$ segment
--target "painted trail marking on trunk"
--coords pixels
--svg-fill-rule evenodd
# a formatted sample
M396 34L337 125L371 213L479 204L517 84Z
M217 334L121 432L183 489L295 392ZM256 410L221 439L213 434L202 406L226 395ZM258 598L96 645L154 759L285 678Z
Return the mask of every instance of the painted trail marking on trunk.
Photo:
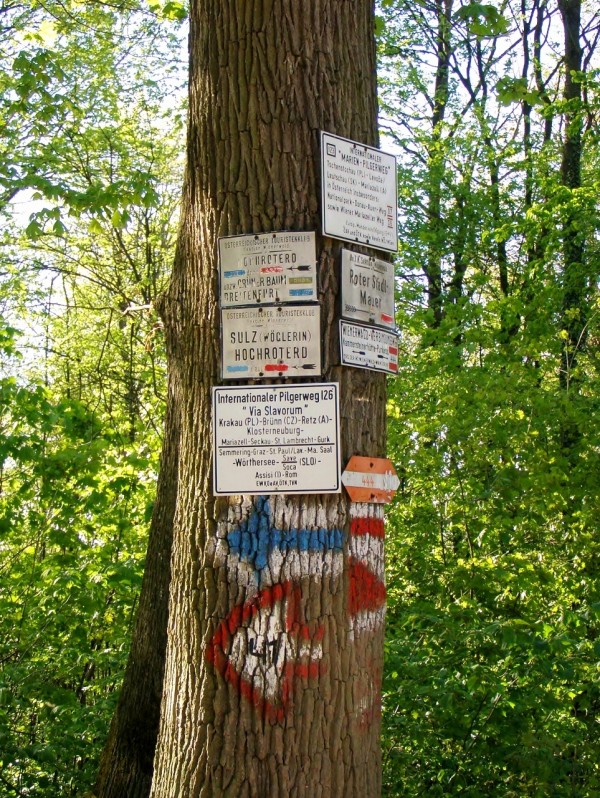
M265 588L248 601L233 608L226 619L221 622L206 651L206 657L229 683L267 719L273 722L282 722L290 711L294 680L316 678L324 672L322 642L325 630L321 624L305 624L301 616L301 589L289 581Z
M351 503L350 508L350 534L349 538L350 566L349 614L352 634L365 630L373 630L383 625L385 616L386 594L384 566L384 525L383 506L360 503Z
M271 722L281 722L289 713L296 681L317 678L327 671L322 647L325 630L322 618L303 617L303 578L322 583L329 579L332 591L339 589L344 570L348 576L345 621L349 644L356 643L357 669L353 678L353 718L360 728L367 728L377 715L381 678L370 651L377 635L381 634L385 617L384 542L383 507L353 502L350 506L349 535L339 528L327 529L316 524L311 530L296 525L284 530L282 520L277 523L268 496L255 498L246 518L222 529L215 539L214 565L226 567L230 578L244 589L245 601L235 606L219 624L206 650L206 657L223 677L258 713Z
M323 555L328 552L337 552L341 555L346 536L340 528L327 529L323 528L315 529L295 528L281 529L274 526L272 513L268 497L257 497L253 509L248 518L242 521L226 535L229 552L251 567L259 584L273 572L279 573L285 564L292 573L317 575L324 572L337 570L333 562L327 564L323 559ZM306 556L318 553L318 557Z
M349 566L348 616L349 622L349 639L357 642L355 649L359 671L353 683L353 718L359 730L365 731L381 716L381 665L370 653L373 644L376 650L381 644L386 606L386 592L384 568L384 518L382 505L355 502L350 505Z

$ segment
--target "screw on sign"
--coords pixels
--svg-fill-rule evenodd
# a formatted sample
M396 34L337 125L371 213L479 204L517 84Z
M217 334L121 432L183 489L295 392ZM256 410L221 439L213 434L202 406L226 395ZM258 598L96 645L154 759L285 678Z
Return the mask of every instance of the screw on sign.
M399 485L399 480L393 465L390 459L353 456L348 463L342 475L342 481L353 502L386 503L391 501Z

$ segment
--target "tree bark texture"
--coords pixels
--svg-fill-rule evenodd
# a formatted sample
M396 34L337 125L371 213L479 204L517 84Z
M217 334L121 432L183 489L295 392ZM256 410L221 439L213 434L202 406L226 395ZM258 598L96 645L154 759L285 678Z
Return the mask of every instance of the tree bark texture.
M213 497L211 478L211 386L219 382L219 316L217 302L217 238L224 235L289 230L317 230L324 371L321 380L339 382L343 464L352 454L385 455L385 376L368 371L339 367L338 303L340 243L320 236L320 133L321 129L371 145L377 144L375 55L372 4L364 0L196 0L191 7L188 163L178 252L165 308L171 370L179 390L181 440L178 495L174 531L167 655L161 721L151 795L155 798L281 797L374 798L380 793L379 706L385 600L383 581L383 518L379 507L349 503L344 495Z
M177 489L179 427L178 411L174 401L174 385L170 384L165 422L160 474L150 528L144 575L129 657L117 708L112 720L108 738L102 754L94 795L98 798L147 798L151 784L162 693L167 631L168 600L173 521Z

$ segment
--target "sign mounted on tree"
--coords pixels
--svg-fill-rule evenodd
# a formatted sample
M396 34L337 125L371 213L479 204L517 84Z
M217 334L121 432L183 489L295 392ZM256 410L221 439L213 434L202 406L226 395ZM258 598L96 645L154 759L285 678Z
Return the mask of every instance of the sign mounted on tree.
M353 502L372 503L390 503L399 485L399 480L392 462L388 459L380 458L370 458L362 456L353 456L348 463L342 475L342 482Z
M221 311L222 321L222 379L251 379L290 376L312 376L321 374L320 305L285 306L271 306L249 307L235 309L227 308Z
M398 246L397 225L397 191L396 158L392 155L348 139L321 132L322 220L323 234L330 237L365 244L374 248L397 253Z
M368 369L397 375L398 367L398 340L396 334L380 328L340 320L340 348L342 365Z
M215 495L295 493L340 493L339 400L337 383L312 383L269 386L213 387L213 442L214 446L213 481Z
M364 255L350 250L342 249L341 272L341 289L342 305L341 312L343 317L373 324L393 329L395 322L394 291L394 268L392 263Z
M309 302L317 300L315 232L277 232L268 234L233 236L219 239L220 304L223 308L250 305Z

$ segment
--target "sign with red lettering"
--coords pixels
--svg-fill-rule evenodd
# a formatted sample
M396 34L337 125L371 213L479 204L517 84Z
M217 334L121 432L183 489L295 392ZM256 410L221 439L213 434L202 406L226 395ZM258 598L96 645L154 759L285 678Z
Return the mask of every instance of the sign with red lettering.
M398 337L394 332L373 326L340 320L340 349L342 365L378 371L397 375L398 369Z
M380 503L388 503L392 500L399 485L399 480L392 462L388 459L353 456L348 463L342 475L342 483L345 487L353 502Z

